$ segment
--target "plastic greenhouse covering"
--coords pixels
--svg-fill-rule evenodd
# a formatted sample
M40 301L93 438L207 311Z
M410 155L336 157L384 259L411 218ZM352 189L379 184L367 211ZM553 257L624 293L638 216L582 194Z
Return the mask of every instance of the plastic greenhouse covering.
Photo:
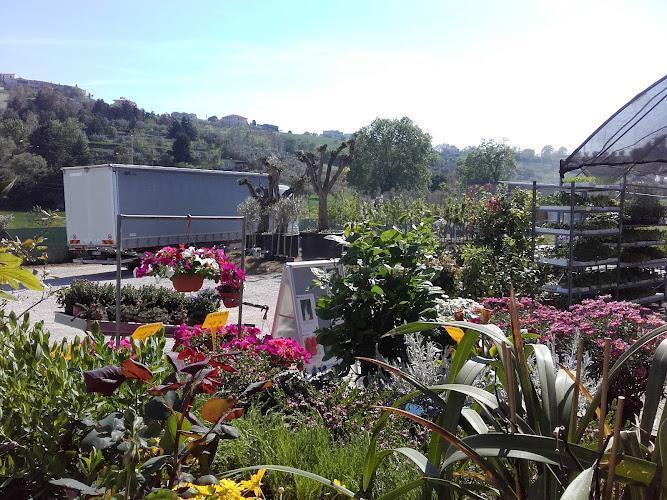
M643 178L643 182L657 182L659 177L667 175L667 75L636 96L607 120L580 146L566 159L561 162L560 172L561 176L570 171L580 170L587 175L609 180L618 180L627 174L628 178Z

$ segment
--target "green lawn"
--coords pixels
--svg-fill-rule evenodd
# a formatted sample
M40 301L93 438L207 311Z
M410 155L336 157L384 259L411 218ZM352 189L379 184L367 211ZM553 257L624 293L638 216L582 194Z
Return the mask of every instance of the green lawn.
M8 229L33 228L39 228L41 226L38 220L39 216L31 211L0 211L0 215L13 215L14 218ZM65 217L63 212L60 218L55 221L52 227L65 227Z

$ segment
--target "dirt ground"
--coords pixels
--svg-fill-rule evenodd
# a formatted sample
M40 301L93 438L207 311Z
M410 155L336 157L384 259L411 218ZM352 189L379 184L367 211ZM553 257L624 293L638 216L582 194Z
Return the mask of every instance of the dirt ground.
M281 278L281 265L274 263L270 266L251 270L247 278L244 296L244 301L269 306L269 311L266 320L263 319L263 311L244 305L243 322L253 324L267 331L271 330ZM53 293L47 293L46 299L40 302L43 296L42 292L22 290L14 292L18 300L9 302L6 309L21 313L30 308L30 321L43 321L52 334L52 340L59 340L63 338L72 338L77 334L81 335L81 331L69 326L54 322L54 313L60 310ZM65 264L54 264L47 267L49 275L45 281L50 292L68 285L75 279L85 279L101 283L115 283L115 266L106 264L86 264L69 263ZM157 281L154 277L134 278L129 271L123 269L123 284L131 284L135 286L146 284L156 284L171 288L171 282L165 279ZM232 309L229 320L235 323L238 319L238 309ZM205 282L204 287L213 286L213 282ZM262 274L254 274L262 271L269 271Z

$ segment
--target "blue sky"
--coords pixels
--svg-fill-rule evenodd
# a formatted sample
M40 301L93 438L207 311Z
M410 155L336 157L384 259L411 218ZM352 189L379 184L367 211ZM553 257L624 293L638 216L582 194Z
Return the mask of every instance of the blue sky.
M434 143L473 144L484 138L507 139L511 144L537 148L546 143L573 148L623 103L667 72L667 1L532 0L500 1L489 0L427 1L328 0L158 1L0 0L0 72L15 72L24 77L78 85L106 101L123 95L156 112L189 111L202 117L235 113L298 132L337 129L351 132L379 117L408 116L433 136Z

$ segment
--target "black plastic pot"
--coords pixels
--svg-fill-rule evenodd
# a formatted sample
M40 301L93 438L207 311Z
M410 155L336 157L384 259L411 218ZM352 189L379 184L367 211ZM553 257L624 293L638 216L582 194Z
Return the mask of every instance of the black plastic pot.
M298 257L299 247L299 234L284 234L262 233L254 236L254 245L250 235L247 242L248 247L253 246L257 246L263 251L267 253L269 258L280 257L294 258Z
M300 232L302 260L324 259L337 258L341 257L343 247L337 242L325 239L329 234L342 235L342 232Z

